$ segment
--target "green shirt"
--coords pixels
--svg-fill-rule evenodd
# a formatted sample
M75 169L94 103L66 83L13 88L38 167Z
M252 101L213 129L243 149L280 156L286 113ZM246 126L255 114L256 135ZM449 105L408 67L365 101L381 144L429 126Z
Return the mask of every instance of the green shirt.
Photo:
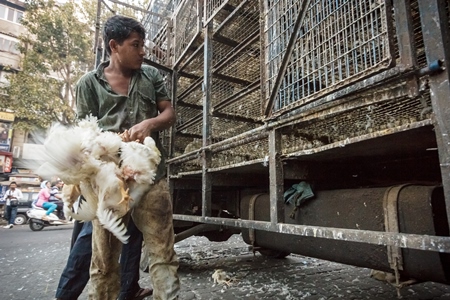
M100 127L105 130L119 133L147 119L156 117L158 114L157 102L162 101L170 101L165 86L164 79L156 68L146 65L144 65L134 73L131 79L128 96L120 95L114 92L105 77L104 70L110 63L106 62L99 65L98 69L85 74L78 82L76 88L77 119L82 119L91 114L97 117ZM165 174L165 152L160 141L158 132L152 132L152 137L161 153L162 158L156 176L156 180L161 179Z

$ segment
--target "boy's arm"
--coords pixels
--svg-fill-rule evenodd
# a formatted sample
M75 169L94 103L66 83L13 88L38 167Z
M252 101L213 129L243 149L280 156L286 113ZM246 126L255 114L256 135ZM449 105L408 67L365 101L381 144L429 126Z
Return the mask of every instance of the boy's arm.
M129 141L134 141L138 140L142 143L146 136L150 136L152 132L159 131L169 128L175 123L176 119L175 111L172 106L170 101L161 101L157 103L158 109L160 113L157 117L144 120L132 127L127 131L125 133L126 136L129 136Z

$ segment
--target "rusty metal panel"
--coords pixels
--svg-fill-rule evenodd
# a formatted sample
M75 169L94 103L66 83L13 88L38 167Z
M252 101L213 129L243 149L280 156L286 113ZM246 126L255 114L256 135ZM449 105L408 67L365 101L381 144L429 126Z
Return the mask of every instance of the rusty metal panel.
M355 94L343 104L311 114L303 119L304 123L294 128L287 127L283 134L283 155L299 151L312 149L336 143L334 147L339 147L338 141L343 145L352 138L383 131L388 135L392 129L431 119L432 110L429 90L422 90L418 96L412 99L408 95L408 87L403 81L395 85L388 85L383 88Z
M213 217L202 217L187 215L173 214L174 220L179 220L213 224L222 225L240 228L251 228L259 230L297 235L309 237L331 239L352 242L366 243L380 245L389 245L398 247L441 252L446 253L450 253L450 237L446 236L440 236L384 232L369 230L348 229L318 226L285 224L281 223L275 225L270 222L262 221L254 221L239 219L238 220Z
M283 222L284 220L285 207L283 195L284 189L283 164L281 157L281 150L282 146L281 133L276 130L271 130L269 133L269 177L270 181L269 185L270 195L270 220L272 224L277 224Z
M447 66L444 70L429 77L429 83L431 91L431 99L433 107L436 137L438 148L442 179L446 201L447 216L450 220L450 125L450 112L448 99L450 98L450 70L448 63L450 60L450 32L449 19L450 11L448 1L431 0L426 2L420 1L419 5L422 24L422 29L425 33L424 38L427 61L429 65L436 61L440 60L446 62Z
M297 105L307 103L311 97L319 92L331 91L391 66L393 61L391 50L391 35L390 1L333 1L313 0L310 5L296 38L296 43L275 99L274 110L278 111L286 108L293 103ZM280 65L286 52L286 46L293 31L294 22L299 13L300 2L291 0L273 1L265 0L266 12L263 18L265 25L264 37L266 41L265 50L265 73L267 77L263 87L268 91L272 90Z
M266 138L262 140L250 141L246 143L232 147L222 151L214 153L212 157L211 167L217 169L215 168L220 168L257 160L259 159L262 160L269 155L268 146L268 142Z

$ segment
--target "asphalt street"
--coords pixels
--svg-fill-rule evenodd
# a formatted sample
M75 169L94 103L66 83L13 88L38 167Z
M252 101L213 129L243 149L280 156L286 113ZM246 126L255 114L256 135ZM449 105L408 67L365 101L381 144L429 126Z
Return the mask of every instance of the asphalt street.
M202 237L193 237L176 244L176 250L180 259L181 299L297 299L397 299L396 290L389 284L370 277L370 270L296 255L291 255L284 259L268 259L258 254L254 255L248 248L239 235L234 235L228 242L214 243ZM53 299L57 284L68 254L72 225L46 228L39 232L32 232L26 224L9 229L0 228L0 300L18 299L23 300L33 299L44 300ZM427 282L405 287L401 292L403 299L450 299L450 286ZM150 287L150 282L148 274L141 272L141 286ZM221 275L219 282L214 282L212 274ZM88 299L85 291L79 299Z

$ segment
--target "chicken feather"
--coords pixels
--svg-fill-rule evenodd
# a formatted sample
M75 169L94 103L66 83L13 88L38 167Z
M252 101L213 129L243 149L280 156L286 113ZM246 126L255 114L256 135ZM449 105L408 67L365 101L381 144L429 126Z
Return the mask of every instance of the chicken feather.
M96 117L90 116L73 126L69 127L58 124L52 126L44 143L46 155L44 164L38 169L37 174L47 178L57 174L66 183L67 191L62 193L65 204L65 214L69 215L78 220L92 220L96 217L102 226L110 231L121 241L125 243L127 240L125 228L120 219L147 193L154 182L158 166L161 160L161 154L156 145L155 141L150 137L145 138L143 144L136 142L123 142L120 135L102 130L98 125ZM81 201L76 213L73 206L77 198L73 192L75 190L83 195L86 201Z
M115 235L121 242L125 244L128 243L128 238L130 237L126 235L127 230L126 226L122 223L121 219L116 216L111 210L100 210L97 212L97 216L99 221L102 225L105 228Z
M81 221L91 221L95 219L97 210L93 210L92 206L89 201L80 201L78 208L76 213L72 213L71 216L75 219Z

